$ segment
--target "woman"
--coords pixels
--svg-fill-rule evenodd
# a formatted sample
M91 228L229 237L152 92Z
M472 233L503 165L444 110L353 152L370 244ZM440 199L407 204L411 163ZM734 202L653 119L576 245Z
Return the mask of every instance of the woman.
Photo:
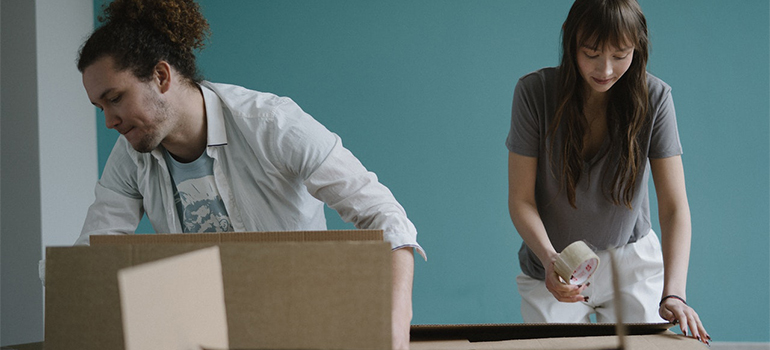
M583 240L596 248L602 261L609 262L608 249L616 248L622 286L621 291L626 322L658 322L662 319L679 324L683 332L704 342L711 341L696 312L686 304L686 279L689 257L691 229L675 114L669 85L646 72L648 45L646 21L636 0L576 0L562 28L562 58L559 67L541 69L520 78L514 93L511 128L506 144L509 150L509 208L512 221L524 241L518 254L523 273L517 279L525 322L589 322L589 315L595 313L598 322L615 322L609 264L604 263L586 285L568 285L559 279L552 266L560 251L574 241ZM659 205L662 247L651 227L647 183L651 169Z

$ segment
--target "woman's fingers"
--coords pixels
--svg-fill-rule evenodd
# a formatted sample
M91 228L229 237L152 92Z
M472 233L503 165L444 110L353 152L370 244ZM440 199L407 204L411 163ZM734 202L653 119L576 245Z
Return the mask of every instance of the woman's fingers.
M660 316L673 324L677 324L678 323L683 334L697 339L707 344L710 342L711 338L702 323L697 313L694 309L689 306L682 301L671 298L664 301L661 305L659 311Z

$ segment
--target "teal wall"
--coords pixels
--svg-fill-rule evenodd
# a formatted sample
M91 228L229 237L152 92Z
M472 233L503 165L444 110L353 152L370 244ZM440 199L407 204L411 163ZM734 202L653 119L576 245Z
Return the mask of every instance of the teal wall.
M414 294L414 323L485 323L522 322L514 277L520 272L515 255L521 241L509 219L507 209L507 152L504 143L508 128L512 92L518 77L541 67L558 64L560 28L572 1L442 1L232 1L200 0L213 32L208 48L199 55L199 64L208 80L232 83L292 97L300 106L341 137L348 148L393 191L419 230L419 241L428 252L429 261L417 261ZM767 1L679 0L640 0L650 26L652 49L648 70L672 85L678 117L693 225L693 239L687 301L696 308L715 341L770 341L770 269L769 144L769 7ZM99 154L102 167L117 135L105 129L99 116ZM329 211L330 228L352 228Z

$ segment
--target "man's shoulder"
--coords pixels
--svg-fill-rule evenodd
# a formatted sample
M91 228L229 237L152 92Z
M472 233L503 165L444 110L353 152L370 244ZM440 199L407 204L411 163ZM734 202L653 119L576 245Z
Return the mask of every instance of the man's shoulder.
M245 113L249 116L271 114L275 111L295 104L290 98L278 96L272 93L259 91L246 88L238 85L219 83L214 83L205 81L200 84L213 91L219 98L225 107L237 114L241 113Z

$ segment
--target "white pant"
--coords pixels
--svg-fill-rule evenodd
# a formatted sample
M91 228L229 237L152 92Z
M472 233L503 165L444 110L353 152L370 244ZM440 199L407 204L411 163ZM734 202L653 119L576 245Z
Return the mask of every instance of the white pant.
M546 289L545 282L530 277L522 273L516 278L519 292L522 298L521 309L523 320L527 323L590 323L590 314L595 313L597 323L612 323L616 322L609 251L601 251L596 253L600 259L600 266L589 280L590 284L582 294L589 297L588 302L580 302L570 303L560 302ZM620 292L622 299L623 323L654 323L665 322L658 314L658 304L663 290L663 266L661 246L656 234L652 231L637 242L618 248L615 255L620 279Z

